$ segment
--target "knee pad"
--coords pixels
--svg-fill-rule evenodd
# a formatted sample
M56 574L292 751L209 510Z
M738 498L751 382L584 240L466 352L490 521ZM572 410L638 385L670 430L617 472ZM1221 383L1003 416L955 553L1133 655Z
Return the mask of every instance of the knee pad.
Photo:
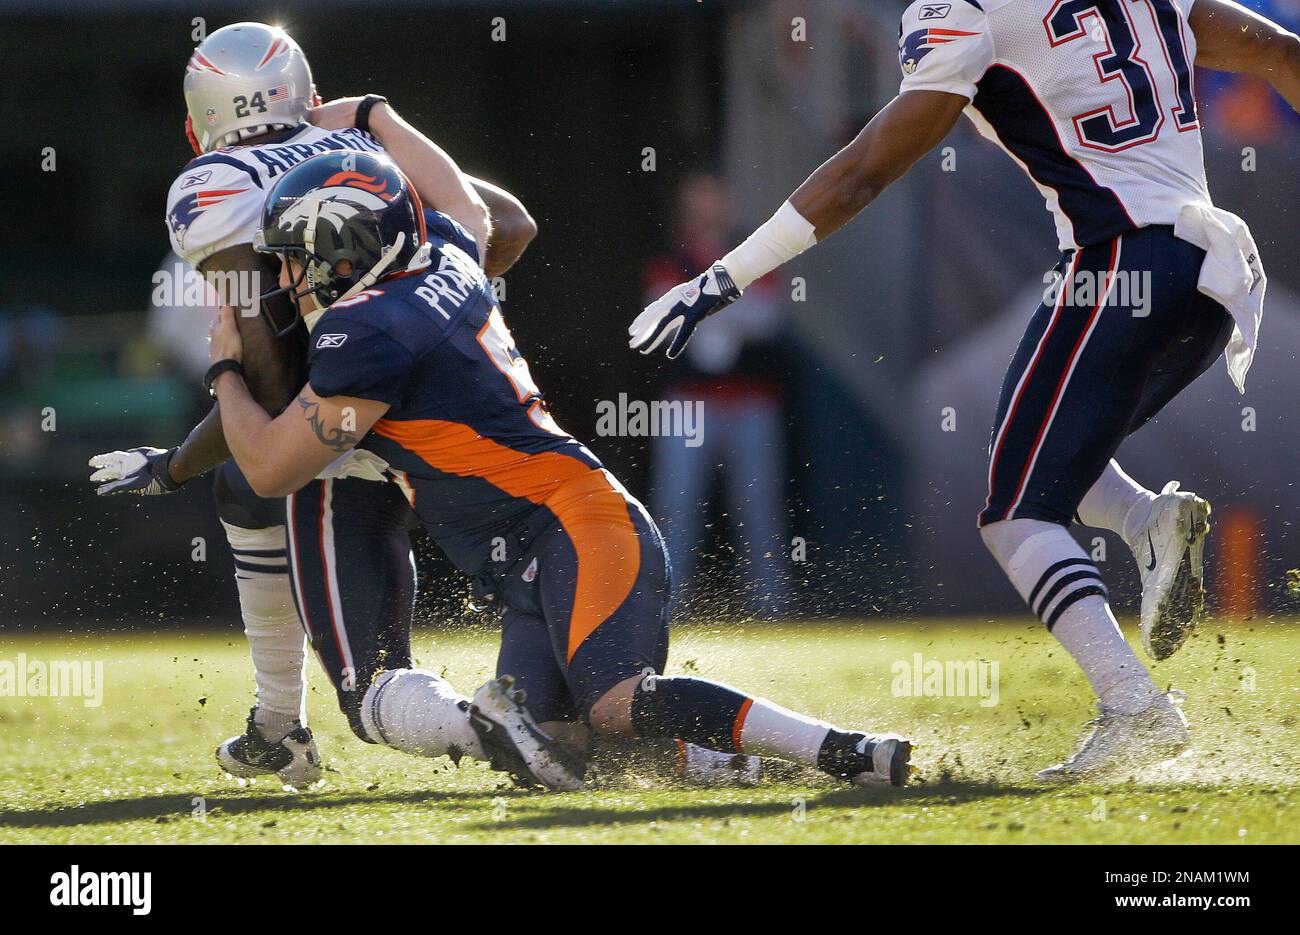
M382 744L409 754L434 757L453 753L452 747L466 748L469 734L468 700L457 693L453 686L435 674L424 670L404 668L382 671L364 692L349 693L357 696L355 732L368 742Z

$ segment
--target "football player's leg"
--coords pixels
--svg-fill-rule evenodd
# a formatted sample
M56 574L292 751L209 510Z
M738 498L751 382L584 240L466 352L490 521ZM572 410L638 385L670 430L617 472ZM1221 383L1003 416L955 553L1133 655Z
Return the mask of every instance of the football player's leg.
M687 743L679 738L656 744L640 744L634 751L626 745L605 745L599 750L590 749L590 733L572 699L564 669L556 657L547 624L540 617L510 608L503 616L502 643L497 666L497 677L509 677L524 694L526 706L542 731L566 747L576 762L591 758L602 763L602 757L618 758L630 752L638 764L646 764L659 774L698 786L753 785L760 781L762 765L757 757L730 754Z
M1210 528L1211 503L1191 491L1181 491L1179 481L1170 480L1152 502L1142 525L1125 530L1125 537L1136 558L1142 582L1141 633L1144 648L1151 657L1158 660L1170 657L1184 644L1203 614L1205 603L1204 552ZM1174 338L1154 365L1129 431L1136 431L1219 358L1232 333L1233 321L1223 308L1196 290L1179 306L1180 314L1169 323ZM1175 269L1181 263L1180 277L1189 290L1199 270L1199 251L1173 237L1165 256Z
M396 485L358 479L313 481L285 501L290 527L289 549L295 597L313 647L336 690L341 708L358 738L420 756L484 757L469 720L468 701L436 673L411 667L410 628L415 592L415 575L409 540L410 510Z
M1128 543L1135 541L1145 527L1157 494L1137 482L1124 471L1115 459L1111 459L1081 501L1076 513L1078 521L1087 526L1109 530L1119 535Z
M239 592L242 616L253 659L257 692L257 723L269 740L276 740L299 722L306 724L305 695L305 637L295 609L289 583L282 501L255 497L232 459L217 470L214 482L214 499L234 557L236 582Z
M1167 339L1158 326L1136 316L1109 293L1118 271L1150 269L1150 245L1142 243L1125 262L1123 237L1076 253L1065 276L1106 284L1090 302L1072 302L1073 290L1063 288L1055 303L1038 309L1005 380L991 447L988 500L980 517L981 537L1018 592L1082 668L1100 702L1104 724L1123 724L1123 735L1139 715L1160 721L1159 735L1187 739L1180 715L1160 692L1119 631L1099 571L1066 530L1082 499L1110 460L1136 412L1149 365ZM1134 750L1104 743L1091 745L1067 765L1080 773L1115 765L1117 751L1129 756Z
M1182 646L1203 613L1205 598L1203 557L1211 509L1209 502L1195 493L1179 490L1179 481L1169 481L1158 494L1130 479L1113 459L1081 502L1077 515L1081 522L1117 532L1131 548L1142 580L1141 633L1144 647L1153 659L1167 658ZM1194 288L1201 260L1200 250L1165 233L1158 280L1153 276L1153 313L1170 337L1157 358L1153 360L1128 432L1136 431L1218 359L1232 332L1232 319L1220 306ZM1162 234L1148 234L1155 241Z
M859 782L878 781L904 783L911 745L900 737L842 730L708 679L660 676L667 657L669 580L662 538L642 505L611 489L608 496L592 497L570 515L560 514L562 527L549 534L539 572L541 599L556 650L563 659L572 695L595 733L655 740L675 740L726 753L774 756Z
M216 471L214 479L214 500L233 555L243 623L254 667L257 700L243 734L228 738L217 749L218 760L226 771L245 778L276 771L284 782L303 787L319 778L319 755L306 724L305 639L289 586L283 501L261 499L252 492L232 459Z
M501 642L496 669L497 678L508 677L524 695L528 710L544 732L571 747L576 755L585 753L586 731L573 700L562 668L555 656L547 625L540 617L511 607L503 613Z

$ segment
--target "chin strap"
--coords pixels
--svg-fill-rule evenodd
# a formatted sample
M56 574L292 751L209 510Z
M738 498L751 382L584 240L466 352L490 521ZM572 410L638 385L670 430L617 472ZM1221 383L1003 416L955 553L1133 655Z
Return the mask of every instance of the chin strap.
M197 157L203 155L203 151L195 135L191 116L187 114L184 125L184 129L186 137Z
M406 232L400 232L393 245L386 249L378 262L349 289L332 303L330 307L354 296L373 285L385 274L405 245L407 237ZM423 243L407 267L407 271L418 270L430 264L431 246L427 243ZM321 308L301 316L309 334L328 308ZM305 245L311 250L314 243L314 221L317 207L313 204L304 238Z
M401 231L398 235L393 245L386 249L374 267L360 278L350 289L337 299L336 303L352 297L375 283L393 262L405 244L407 236L406 231Z
M385 250L379 261L348 290L330 305L336 304L352 297L377 282L392 263L403 248L407 236L405 232L400 232L394 244ZM314 242L314 221L317 206L313 205L308 220L308 226L304 232L304 241L310 251ZM310 334L327 308L321 308L301 316ZM423 245L408 269L418 268L422 265L427 265L428 251Z

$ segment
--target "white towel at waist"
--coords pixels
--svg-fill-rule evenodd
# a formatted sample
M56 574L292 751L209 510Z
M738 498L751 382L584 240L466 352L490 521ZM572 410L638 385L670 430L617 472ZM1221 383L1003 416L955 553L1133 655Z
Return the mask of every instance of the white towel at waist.
M1224 306L1236 323L1225 351L1225 360L1232 381L1241 393L1245 393L1245 379L1255 353L1262 316L1267 280L1254 239L1245 221L1230 212L1204 204L1191 204L1183 207L1175 227L1175 236L1199 247L1207 252L1198 283L1198 289Z
M381 482L385 482L389 479L385 472L389 465L383 458L365 449L352 449L330 463L318 476L321 479L357 478Z

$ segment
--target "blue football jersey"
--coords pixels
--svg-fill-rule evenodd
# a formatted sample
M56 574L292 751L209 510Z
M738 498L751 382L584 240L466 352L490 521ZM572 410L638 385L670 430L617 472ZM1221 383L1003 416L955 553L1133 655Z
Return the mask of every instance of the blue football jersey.
M431 258L429 267L397 275L329 308L316 323L311 336L308 383L319 396L351 396L385 402L390 408L359 446L385 460L388 474L401 486L424 526L456 565L473 574L487 562L494 541L535 510L584 487L583 481L598 473L606 490L611 482L595 455L556 424L507 328L489 282L478 262L477 246L471 235L447 216L431 211L426 212Z

